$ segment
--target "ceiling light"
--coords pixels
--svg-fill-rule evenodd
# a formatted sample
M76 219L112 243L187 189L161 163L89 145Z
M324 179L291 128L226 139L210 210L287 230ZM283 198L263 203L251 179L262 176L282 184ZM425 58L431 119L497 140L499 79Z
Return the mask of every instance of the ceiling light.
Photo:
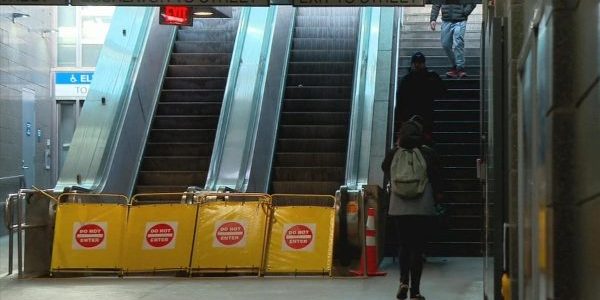
M207 11L206 11L200 11L192 13L197 16L211 16L215 13Z

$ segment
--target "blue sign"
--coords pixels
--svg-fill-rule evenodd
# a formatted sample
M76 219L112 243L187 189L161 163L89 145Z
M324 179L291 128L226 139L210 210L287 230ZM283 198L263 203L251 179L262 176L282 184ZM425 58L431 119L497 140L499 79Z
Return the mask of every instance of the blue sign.
M25 131L26 136L31 136L32 126L33 125L29 122L26 122Z
M56 72L55 83L58 84L90 84L92 80L93 76L93 72Z

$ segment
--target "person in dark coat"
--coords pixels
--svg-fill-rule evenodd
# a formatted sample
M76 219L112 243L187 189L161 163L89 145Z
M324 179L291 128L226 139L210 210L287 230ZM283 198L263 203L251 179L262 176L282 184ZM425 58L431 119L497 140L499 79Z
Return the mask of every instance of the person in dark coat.
M432 141L434 100L442 98L446 92L446 88L439 75L435 72L427 70L426 63L426 57L420 52L416 52L411 59L411 68L409 73L402 78L397 91L395 116L396 124L398 125L408 121L411 116L418 115L422 117L423 132L427 143L431 145Z
M397 144L392 150L388 152L382 164L382 169L385 174L385 178L391 178L391 167L395 154L400 148L407 149L418 148L422 154L427 166L427 174L428 182L422 195L415 199L405 199L393 192L390 193L390 200L388 214L393 217L396 223L396 235L399 242L400 283L396 299L407 299L409 289L411 299L424 300L420 290L420 282L423 266L423 257L427 243L435 226L435 204L442 199L442 189L439 159L435 151L424 144L425 141L418 115L408 121L403 123L399 131Z

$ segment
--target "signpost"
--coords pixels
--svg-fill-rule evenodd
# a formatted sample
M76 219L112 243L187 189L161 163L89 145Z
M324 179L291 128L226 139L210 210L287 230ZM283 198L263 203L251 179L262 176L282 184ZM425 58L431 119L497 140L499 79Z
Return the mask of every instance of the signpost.
M93 77L93 72L67 71L69 72L57 71L55 75L55 97L74 97L85 98L89 90L90 85Z

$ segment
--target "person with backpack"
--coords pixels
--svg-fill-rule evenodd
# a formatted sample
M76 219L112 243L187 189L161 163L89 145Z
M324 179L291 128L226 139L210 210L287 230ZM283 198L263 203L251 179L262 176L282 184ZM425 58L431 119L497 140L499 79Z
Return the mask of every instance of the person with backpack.
M425 300L420 291L420 282L423 266L423 256L426 245L434 227L436 210L435 205L442 197L442 193L439 158L433 149L425 145L423 129L418 116L414 116L408 121L402 124L399 131L397 145L386 156L382 164L385 177L390 179L391 190L388 214L394 217L397 227L396 233L399 242L400 284L397 294L397 299L406 299L410 289L410 299Z

